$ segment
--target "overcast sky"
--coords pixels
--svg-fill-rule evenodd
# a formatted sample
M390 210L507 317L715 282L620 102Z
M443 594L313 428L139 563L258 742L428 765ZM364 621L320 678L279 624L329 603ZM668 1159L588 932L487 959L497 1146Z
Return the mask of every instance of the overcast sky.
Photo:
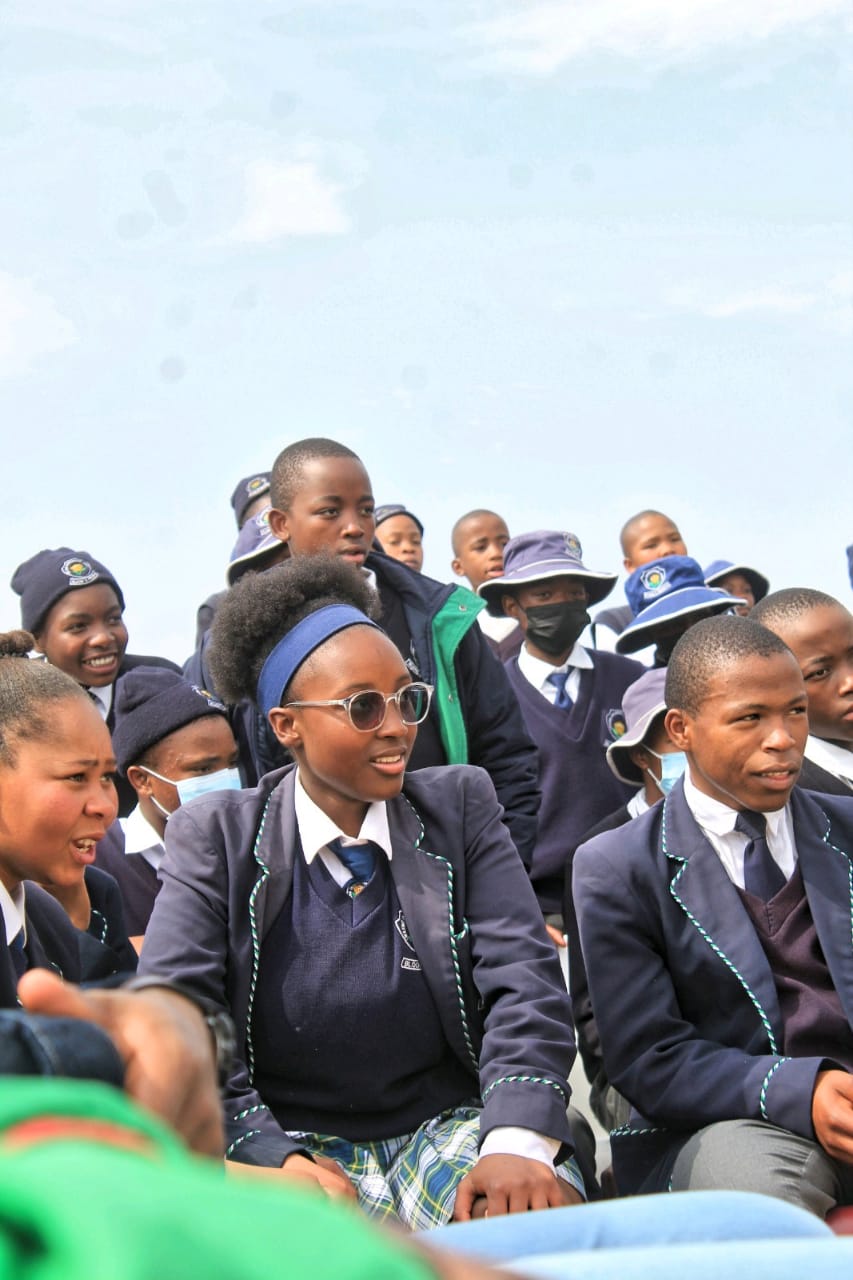
M184 658L193 641L195 605L220 584L236 532L227 498L240 475L269 466L281 446L306 435L331 435L362 453L379 501L405 501L426 523L427 571L447 578L452 520L470 506L496 506L515 532L551 526L575 531L593 568L619 567L618 528L638 507L661 506L678 520L693 555L746 560L780 585L816 584L851 602L843 548L853 540L853 64L849 0L508 0L297 4L246 0L3 0L0 57L0 419L5 449L1 530L6 582L17 563L45 545L86 549L107 563L125 587L132 650ZM4 589L0 626L17 625L17 598Z

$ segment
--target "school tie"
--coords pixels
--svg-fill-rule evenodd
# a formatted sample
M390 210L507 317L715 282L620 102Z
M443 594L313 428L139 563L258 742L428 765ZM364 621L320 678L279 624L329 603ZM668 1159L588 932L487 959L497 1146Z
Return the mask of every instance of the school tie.
M361 892L373 874L376 862L376 852L380 847L371 841L355 845L344 845L339 837L328 842L328 847L351 873L351 878L343 887L350 897L355 897Z
M744 851L744 880L745 890L767 902L786 884L785 876L773 858L768 845L766 835L766 820L764 814L747 810L738 813L735 823L735 829L749 838Z
M573 700L568 694L566 690L566 685L569 674L568 670L561 672L554 672L547 677L547 682L555 687L557 692L554 704L558 708L567 710L572 708L573 704Z
M20 979L27 970L29 966L28 959L24 947L23 929L19 929L12 941L8 943L8 948L10 956L17 978Z

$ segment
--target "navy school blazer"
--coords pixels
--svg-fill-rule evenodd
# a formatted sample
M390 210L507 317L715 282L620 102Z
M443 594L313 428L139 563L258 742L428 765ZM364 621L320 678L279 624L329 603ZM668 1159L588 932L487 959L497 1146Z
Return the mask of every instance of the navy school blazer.
M30 968L39 967L52 969L68 981L77 982L81 981L81 966L77 932L64 909L42 887L30 882L25 882L25 910L27 930L26 952ZM17 977L7 946L0 946L0 1008L17 1009Z
M563 1144L562 1156L572 1151L566 1113L570 1090L567 1081L575 1054L570 1007L554 947L543 930L541 914L521 861L501 819L502 811L487 773L472 766L442 766L408 773L401 794L387 803L394 852L390 872L448 1042L472 1075L472 1093L482 1096L481 1139L494 1126L518 1125L552 1136ZM254 1088L251 1014L255 991L265 976L258 963L263 939L290 895L298 840L294 804L294 767L267 774L255 789L215 793L181 808L168 823L161 889L147 931L139 972L175 978L230 1012L236 1023L239 1061L224 1093L227 1156L249 1164L276 1166L300 1147L283 1132Z
M577 849L572 886L584 957L608 1080L633 1104L629 1124L610 1135L615 1175L621 1193L664 1189L679 1150L694 1132L711 1123L742 1117L763 1120L814 1140L810 1103L817 1072L833 1064L822 1058L788 1058L782 1053L783 1027L772 971L736 888L690 812L679 781L666 801L621 828L602 834ZM794 790L790 802L799 863L819 940L844 1012L853 1026L853 800Z

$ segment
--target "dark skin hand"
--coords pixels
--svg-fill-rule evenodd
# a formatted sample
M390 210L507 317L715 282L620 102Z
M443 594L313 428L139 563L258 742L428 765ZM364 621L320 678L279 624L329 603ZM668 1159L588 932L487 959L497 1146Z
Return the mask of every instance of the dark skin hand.
M841 1070L828 1070L818 1073L812 1099L812 1120L818 1142L831 1157L848 1164L853 1164L853 1075Z
M454 1221L465 1221L481 1216L495 1217L507 1214L583 1203L583 1199L578 1192L541 1161L514 1155L495 1154L483 1157L461 1181L457 1190L454 1211Z
M125 1092L172 1127L194 1152L222 1159L224 1148L221 1108L210 1032L199 1010L188 998L159 987L136 992L83 990L65 982L49 970L33 969L22 976L17 995L24 1009L43 1015L76 1018L96 1024L109 1034L125 1064Z
M357 1200L356 1188L344 1171L336 1162L327 1157L316 1155L310 1158L299 1153L294 1153L288 1157L280 1167L267 1167L253 1166L226 1160L226 1167L230 1175L268 1180L297 1179L304 1185L313 1184L331 1198Z

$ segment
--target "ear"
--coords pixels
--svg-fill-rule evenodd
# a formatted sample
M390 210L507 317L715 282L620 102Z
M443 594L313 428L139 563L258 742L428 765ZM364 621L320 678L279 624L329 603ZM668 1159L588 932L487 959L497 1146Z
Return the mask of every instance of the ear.
M35 644L35 651L45 655L46 652L43 643L43 634L41 632L37 634L33 633L33 637Z
M290 537L288 525L288 517L285 511L273 507L269 509L268 520L269 527L274 536L284 543L288 542Z
M680 709L669 709L666 714L664 722L666 731L670 739L677 749L686 752L691 751L693 723L692 719L688 713Z
M271 727L278 741L289 750L300 747L302 743L302 735L298 723L299 719L298 712L291 708L277 707L270 710L268 718Z
M466 577L461 563L458 558L454 558L451 562L451 567L455 575L461 577Z
M629 749L628 755L633 764L643 773L648 768L652 768L651 759L649 755L642 746L637 746Z
M127 767L127 778L134 790L141 796L150 796L152 792L151 780L145 770L135 765Z
M626 573L629 575L633 572L636 567L633 562L630 558L627 557L623 559L623 567Z
M501 597L501 606L504 614L516 620L520 625L524 625L523 621L526 616L518 601L513 595L506 594Z

